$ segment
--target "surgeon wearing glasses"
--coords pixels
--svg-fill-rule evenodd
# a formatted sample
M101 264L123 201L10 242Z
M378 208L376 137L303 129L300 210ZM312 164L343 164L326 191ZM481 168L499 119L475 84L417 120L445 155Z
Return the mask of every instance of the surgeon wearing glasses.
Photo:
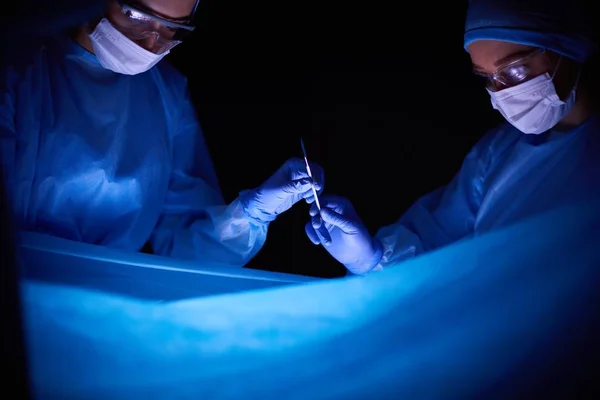
M194 29L193 20L198 4L197 0L141 0L137 2L109 1L104 15L80 27L70 35L52 38L24 64L14 65L2 71L0 91L0 115L1 159L17 225L23 230L40 232L76 241L136 251L150 247L155 254L212 263L241 266L257 253L264 243L270 221L302 199L313 202L312 183L322 190L324 174L318 165L311 166L314 180L309 179L302 159L290 159L259 187L244 191L230 204L224 203L209 153L183 76L162 59Z
M593 67L597 49L596 8L586 9L585 2L578 0L470 0L463 45L470 55L475 74L481 78L491 100L491 105L503 115L507 122L485 135L467 156L459 172L449 184L421 198L394 224L383 228L373 238L348 200L337 196L322 196L320 214L313 204L310 212L313 218L306 226L306 232L313 243L320 244L351 273L362 274L380 270L391 264L528 217L563 204L600 195L600 115L598 103L597 67ZM469 123L468 109L463 123ZM439 93L444 98L451 94Z

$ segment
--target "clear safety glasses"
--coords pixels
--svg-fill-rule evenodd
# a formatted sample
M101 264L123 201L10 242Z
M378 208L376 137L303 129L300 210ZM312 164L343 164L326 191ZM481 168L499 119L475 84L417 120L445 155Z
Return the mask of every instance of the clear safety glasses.
M185 23L178 23L156 16L133 5L122 1L117 1L120 7L122 12L118 15L111 18L111 21L119 31L133 41L139 44L143 47L156 54L162 54L168 51L181 42L184 37L195 29L193 25Z
M483 78L487 89L493 92L507 88L512 87L531 79L538 75L529 64L534 58L545 53L546 49L534 49L532 52L499 68L497 71L491 74L486 74L478 71L474 71L475 74Z

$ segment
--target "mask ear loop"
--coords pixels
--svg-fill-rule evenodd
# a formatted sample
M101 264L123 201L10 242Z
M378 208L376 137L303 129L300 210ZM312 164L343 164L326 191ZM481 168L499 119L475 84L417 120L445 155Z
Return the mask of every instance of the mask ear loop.
M571 92L570 96L574 97L573 98L573 103L576 101L577 97L576 98L577 92L577 90L580 78L581 72L581 67L580 65L577 76L574 83L572 90L571 88Z
M560 55L557 63L552 74L551 79L552 80L553 80L560 66L563 57L564 56Z
M581 72L581 66L579 66L578 71L578 73L573 86L570 92L571 93L569 97L571 96L575 97L577 88L579 83ZM560 54L558 61L551 77L552 82L553 81L556 74L563 58L562 54L561 56Z
M579 83L581 72L581 66L579 66L578 71L578 73L573 86L572 91L576 90L577 87ZM563 57L561 54L551 77L551 80L553 80L557 72L563 58Z
M580 80L581 72L582 67L580 66L579 65L578 73L574 83L572 91L573 90L574 92L577 88Z

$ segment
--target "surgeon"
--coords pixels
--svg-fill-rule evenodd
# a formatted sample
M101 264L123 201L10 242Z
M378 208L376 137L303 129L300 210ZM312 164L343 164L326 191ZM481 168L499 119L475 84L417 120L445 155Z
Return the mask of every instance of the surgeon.
M4 70L0 88L0 154L17 226L23 230L40 232L76 241L135 251L149 247L158 255L243 267L264 244L270 222L300 200L313 201L311 183L321 190L323 186L323 171L316 165L312 166L314 181L309 178L302 160L290 159L258 188L244 191L231 204L225 205L205 141L186 86L186 79L162 59L194 29L193 20L198 0L141 0L136 2L109 1L103 16L80 27L70 35L52 38L24 64L14 65Z
M379 270L403 260L436 249L550 209L559 205L600 193L600 114L598 104L598 88L594 81L600 70L592 66L596 50L594 9L587 10L579 0L471 0L467 16L464 46L470 55L474 73L482 79L492 105L507 121L484 136L466 158L459 172L449 184L421 198L394 224L382 228L373 238L348 200L337 196L322 196L320 214L313 204L310 212L313 219L306 225L306 232L313 243L320 244L351 273L360 275Z

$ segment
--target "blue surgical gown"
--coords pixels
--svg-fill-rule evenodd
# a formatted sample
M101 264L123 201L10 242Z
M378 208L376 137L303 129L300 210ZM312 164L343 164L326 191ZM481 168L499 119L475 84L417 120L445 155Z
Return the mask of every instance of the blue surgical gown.
M41 232L77 241L136 251L149 242L156 254L200 261L242 266L262 247L268 227L246 219L237 199L227 206L224 202L209 153L187 89L186 79L164 60L146 73L133 76L116 74L102 67L94 55L67 38L58 38L49 42L25 64L8 68L2 77L0 92L0 129L2 165L9 190L17 226L24 230Z
M478 142L466 158L459 172L449 184L421 198L394 224L380 229L376 236L383 245L384 255L376 270L396 262L512 223L551 209L557 206L588 198L600 193L600 116L596 115L588 119L585 123L569 132L563 133L551 131L541 135L525 135L511 125L506 123L491 131Z

